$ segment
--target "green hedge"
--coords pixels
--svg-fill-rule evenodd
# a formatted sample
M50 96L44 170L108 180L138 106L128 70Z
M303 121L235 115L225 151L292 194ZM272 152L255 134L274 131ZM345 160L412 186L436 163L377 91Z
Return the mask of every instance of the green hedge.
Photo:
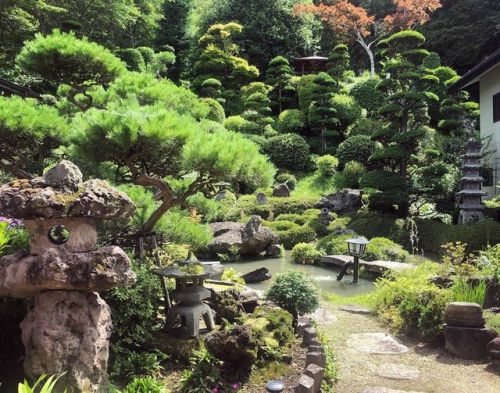
M261 216L264 219L268 219L272 213L275 218L282 214L301 214L310 209L314 208L317 199L309 198L299 198L291 197L287 198L273 197L267 197L268 200L266 204L261 205L256 202L256 195L246 195L239 198L235 206L225 213L225 219L233 219L235 216L238 220L242 213L246 216L257 215Z
M316 234L313 229L306 225L299 225L290 221L267 221L263 223L272 229L279 237L281 244L288 250L292 249L296 244L301 243L307 243L316 240Z
M402 246L387 238L381 237L377 237L370 239L370 242L367 246L366 251L362 258L367 261L384 260L403 262L409 258L409 253Z

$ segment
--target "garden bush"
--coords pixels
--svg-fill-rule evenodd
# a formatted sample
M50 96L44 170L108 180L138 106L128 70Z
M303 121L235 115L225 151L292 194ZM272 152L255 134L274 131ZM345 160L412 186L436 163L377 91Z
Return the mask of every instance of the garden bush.
M296 244L304 242L305 243L313 241L316 239L316 234L313 229L306 225L299 225L294 223L290 221L276 221L272 222L265 222L265 225L270 227L278 236L280 240L280 242L287 250L291 250Z
M383 260L402 262L406 261L409 257L409 253L400 245L387 238L381 237L376 237L371 239L370 238L370 243L366 246L366 251L362 258L368 261Z
M344 94L335 94L331 101L333 109L336 111L336 117L339 122L338 127L344 135L347 131L348 127L356 122L360 117L361 119L362 112L361 108L354 98L352 96Z
M202 101L203 102L209 106L210 110L207 116L207 119L214 121L223 124L226 118L224 109L222 105L216 100L212 98L203 98Z
M343 175L343 179L345 187L350 188L354 188L356 189L360 187L359 183L361 178L367 171L365 166L361 163L357 161L350 161L345 164L344 169L342 173Z
M334 175L339 164L339 160L335 157L330 155L324 155L317 158L315 162L316 162L317 173L318 172L320 176L326 177L330 177Z
M289 221L299 225L304 225L309 220L306 216L298 214L281 214L274 219L277 221Z
M301 110L295 109L289 109L284 111L279 115L278 122L278 131L283 134L292 133L299 134L303 134L306 126L306 118L304 114Z
M383 128L383 124L379 121L371 118L360 118L351 128L349 133L349 137L361 135L370 136L375 133L379 132Z
M276 176L276 182L282 184L280 183L285 183L288 187L290 190L294 190L296 188L297 184L297 180L295 176L289 173L281 173Z
M396 330L412 333L428 339L434 338L442 332L444 311L447 304L452 299L450 290L440 288L430 282L429 278L438 272L438 264L427 262L414 269L399 273L393 273L390 277L382 278L376 283L375 297L378 314Z
M266 293L266 299L271 301L291 313L294 319L294 323L296 323L298 316L301 315L314 312L315 309L319 307L319 292L315 283L309 276L301 272L295 271L290 271L278 276Z
M243 133L247 133L245 132L250 123L249 121L240 116L230 116L225 119L224 123L224 127L228 130Z
M367 110L369 114L375 114L380 106L381 103L384 102L384 95L377 87L380 80L379 78L374 78L368 77L360 80L355 83L351 88L350 93L355 99L359 104Z
M269 138L267 142L263 147L263 152L268 155L272 163L276 165L279 169L292 171L295 172L304 172L309 170L312 166L309 150L309 146L304 138L296 134L288 133Z
M141 72L146 69L146 65L143 57L141 53L138 49L132 48L119 49L121 50L116 51L116 55L122 60L126 63L127 67L130 71L137 71Z
M313 244L309 243L297 243L293 248L291 252L291 256L293 261L299 264L313 264L319 262L321 258L321 252L317 250Z
M348 255L348 249L347 240L357 236L355 233L351 233L339 234L333 233L326 236L319 240L317 245L317 249L324 253L328 255Z
M121 393L166 393L167 391L164 385L160 382L150 377L144 377L140 378L134 378L126 387Z
M369 136L365 135L355 135L348 138L339 145L336 152L336 156L343 168L349 161L357 161L366 164L369 158L374 152L376 148L376 142L372 141Z

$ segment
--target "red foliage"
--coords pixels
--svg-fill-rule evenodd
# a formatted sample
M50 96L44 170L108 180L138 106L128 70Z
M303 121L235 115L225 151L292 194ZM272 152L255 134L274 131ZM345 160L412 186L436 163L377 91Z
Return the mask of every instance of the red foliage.
M423 24L430 20L430 13L431 13L442 7L440 0L394 0L396 7L396 11L394 14L386 16L384 20L385 23L390 30L399 29L403 30L412 28L416 25Z

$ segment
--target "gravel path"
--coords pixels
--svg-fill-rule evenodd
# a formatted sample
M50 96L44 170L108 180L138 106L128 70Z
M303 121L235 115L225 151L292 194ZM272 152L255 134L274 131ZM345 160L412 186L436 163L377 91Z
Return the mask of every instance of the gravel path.
M500 393L500 369L484 363L458 359L450 355L442 348L433 348L425 344L402 337L395 338L387 334L387 329L382 326L374 316L344 311L340 306L324 305L323 318L319 318L318 323L328 336L339 361L339 380L332 388L331 393Z

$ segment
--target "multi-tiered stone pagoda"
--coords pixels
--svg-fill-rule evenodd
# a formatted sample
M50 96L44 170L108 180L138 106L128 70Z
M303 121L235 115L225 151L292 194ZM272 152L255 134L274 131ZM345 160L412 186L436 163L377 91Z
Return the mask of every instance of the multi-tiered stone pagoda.
M484 219L484 206L482 202L482 197L488 194L482 191L482 184L484 180L480 174L481 168L481 159L483 155L481 151L481 143L473 139L469 139L466 146L466 152L464 157L463 174L461 181L462 187L461 191L457 193L458 199L458 205L460 209L459 224L464 224L477 221Z

